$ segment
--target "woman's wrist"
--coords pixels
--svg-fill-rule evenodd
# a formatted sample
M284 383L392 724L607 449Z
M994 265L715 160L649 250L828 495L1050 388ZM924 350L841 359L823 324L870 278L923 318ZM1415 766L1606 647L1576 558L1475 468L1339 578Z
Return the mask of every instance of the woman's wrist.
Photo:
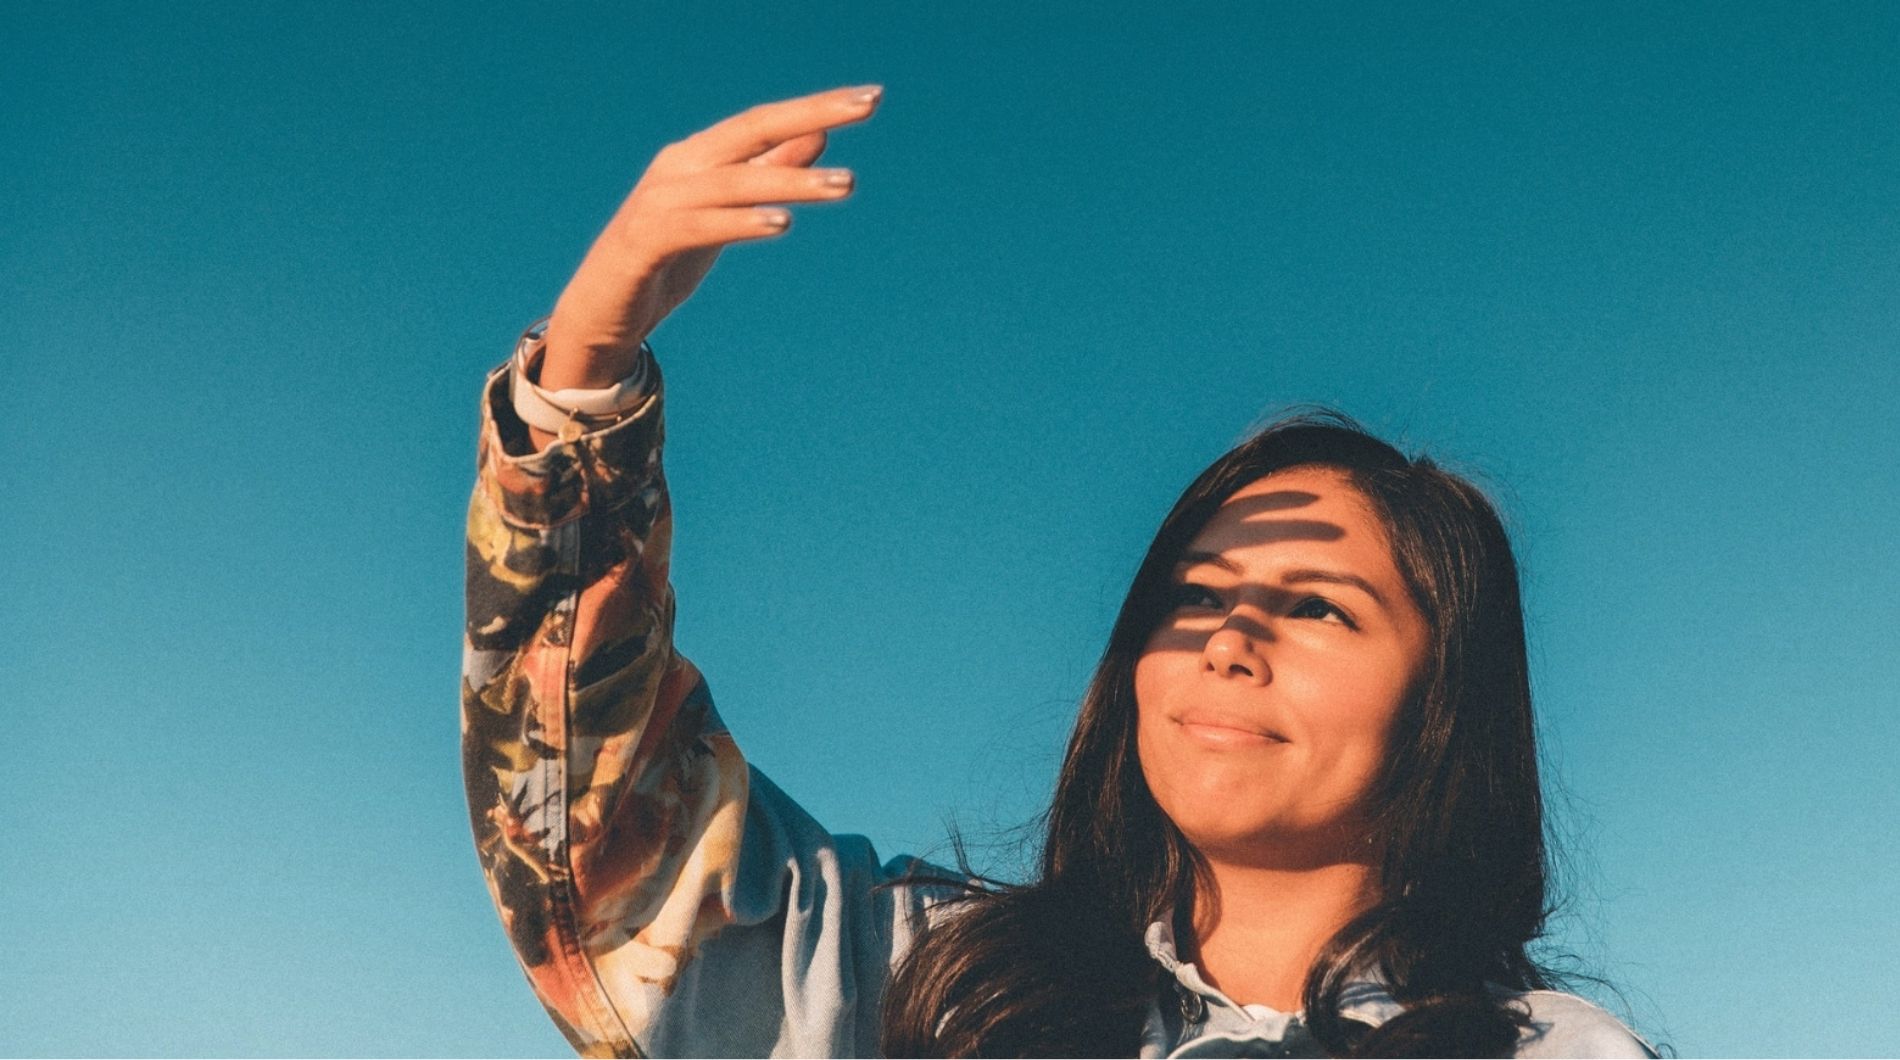
M585 340L574 336L573 332L560 330L556 324L550 324L545 340L546 346L535 382L545 390L579 389L590 390L611 387L634 372L640 363L643 336L633 336L630 341L606 339Z
M634 371L640 360L642 345L652 325L626 321L627 309L609 301L605 302L572 284L555 303L545 331L546 350L538 384L546 389L596 389L611 386Z
M517 417L529 427L536 449L542 449L553 436L570 439L614 424L645 401L647 394L647 361L652 352L643 341L636 349L633 363L621 376L602 385L550 386L547 380L551 321L544 319L527 328L516 345L510 383L511 400Z

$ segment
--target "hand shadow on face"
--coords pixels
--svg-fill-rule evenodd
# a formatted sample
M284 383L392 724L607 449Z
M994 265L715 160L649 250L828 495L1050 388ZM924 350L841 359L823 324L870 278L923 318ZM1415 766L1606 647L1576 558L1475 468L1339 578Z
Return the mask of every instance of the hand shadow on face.
M1233 548L1288 541L1337 541L1347 534L1342 526L1325 520L1290 518L1268 515L1308 507L1320 499L1318 495L1304 490L1278 490L1227 501L1219 510L1222 518L1239 518L1245 533L1227 544ZM1162 611L1155 616L1154 632L1146 648L1148 652L1180 651L1201 654L1213 630L1170 628L1166 624L1168 612ZM1254 582L1240 583L1261 591L1269 611L1278 614L1305 598L1310 593ZM1245 615L1229 615L1224 622L1257 639L1272 640L1271 630Z

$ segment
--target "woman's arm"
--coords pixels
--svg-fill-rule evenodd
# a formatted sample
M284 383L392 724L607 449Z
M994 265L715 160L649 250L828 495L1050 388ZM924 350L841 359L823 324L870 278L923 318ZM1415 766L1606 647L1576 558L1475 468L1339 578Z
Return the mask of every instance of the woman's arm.
M744 767L732 745L688 699L699 682L689 663L671 649L672 597L665 578L671 517L660 462L662 393L658 384L640 409L608 429L531 453L509 406L507 365L488 377L476 488L469 508L462 730L465 785L481 863L507 932L537 993L577 1049L627 1053L636 1032L599 979L603 963L635 964L624 973L665 989L670 970L658 958L721 926L719 896L729 891L736 860L736 815L747 797ZM708 904L706 923L667 914L682 902Z
M759 203L835 199L850 192L808 168L824 147L824 129L868 117L876 100L851 103L852 89L758 106L662 150L564 290L545 337L538 384L548 390L603 387L644 367L647 393L615 423L558 435L524 425L512 412L510 365L490 373L484 392L477 484L469 507L462 725L465 782L482 865L507 931L540 998L579 1051L631 1055L702 944L735 920L735 884L749 792L748 770L714 714L699 675L672 647L673 599L667 576L672 522L662 464L664 390L657 364L639 364L643 338L695 288L724 244L783 231L760 221Z

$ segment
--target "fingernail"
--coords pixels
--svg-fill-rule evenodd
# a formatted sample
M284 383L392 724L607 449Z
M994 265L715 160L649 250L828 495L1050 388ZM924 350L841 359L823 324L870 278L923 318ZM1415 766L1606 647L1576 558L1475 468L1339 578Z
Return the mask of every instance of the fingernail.
M856 104L863 104L875 101L881 94L884 86L878 85L858 86L849 97L849 101Z
M790 219L789 211L781 209L758 209L755 214L761 223L773 227L779 227L787 225Z

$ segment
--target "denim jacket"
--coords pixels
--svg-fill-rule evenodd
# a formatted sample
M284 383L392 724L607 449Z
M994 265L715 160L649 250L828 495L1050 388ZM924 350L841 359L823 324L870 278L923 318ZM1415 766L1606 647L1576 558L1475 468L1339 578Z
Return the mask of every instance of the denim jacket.
M474 837L487 886L527 978L546 1010L580 1055L856 1056L876 1054L880 1000L889 971L956 888L901 882L915 869L952 876L906 857L883 861L862 836L830 834L746 761L715 710L706 681L673 645L674 598L667 578L673 519L662 467L664 381L649 356L646 396L619 421L536 453L510 403L508 362L488 373L483 392L476 481L467 516L466 614L461 720L464 775ZM1151 1008L1141 1056L1318 1055L1296 1016L1233 1003L1174 956L1172 936L1158 923L1147 935L1150 951L1176 984ZM1608 1014L1566 994L1526 995L1548 1030L1519 1049L1520 1056L1653 1056ZM1376 1023L1399 1010L1374 983L1350 997L1347 1015Z

